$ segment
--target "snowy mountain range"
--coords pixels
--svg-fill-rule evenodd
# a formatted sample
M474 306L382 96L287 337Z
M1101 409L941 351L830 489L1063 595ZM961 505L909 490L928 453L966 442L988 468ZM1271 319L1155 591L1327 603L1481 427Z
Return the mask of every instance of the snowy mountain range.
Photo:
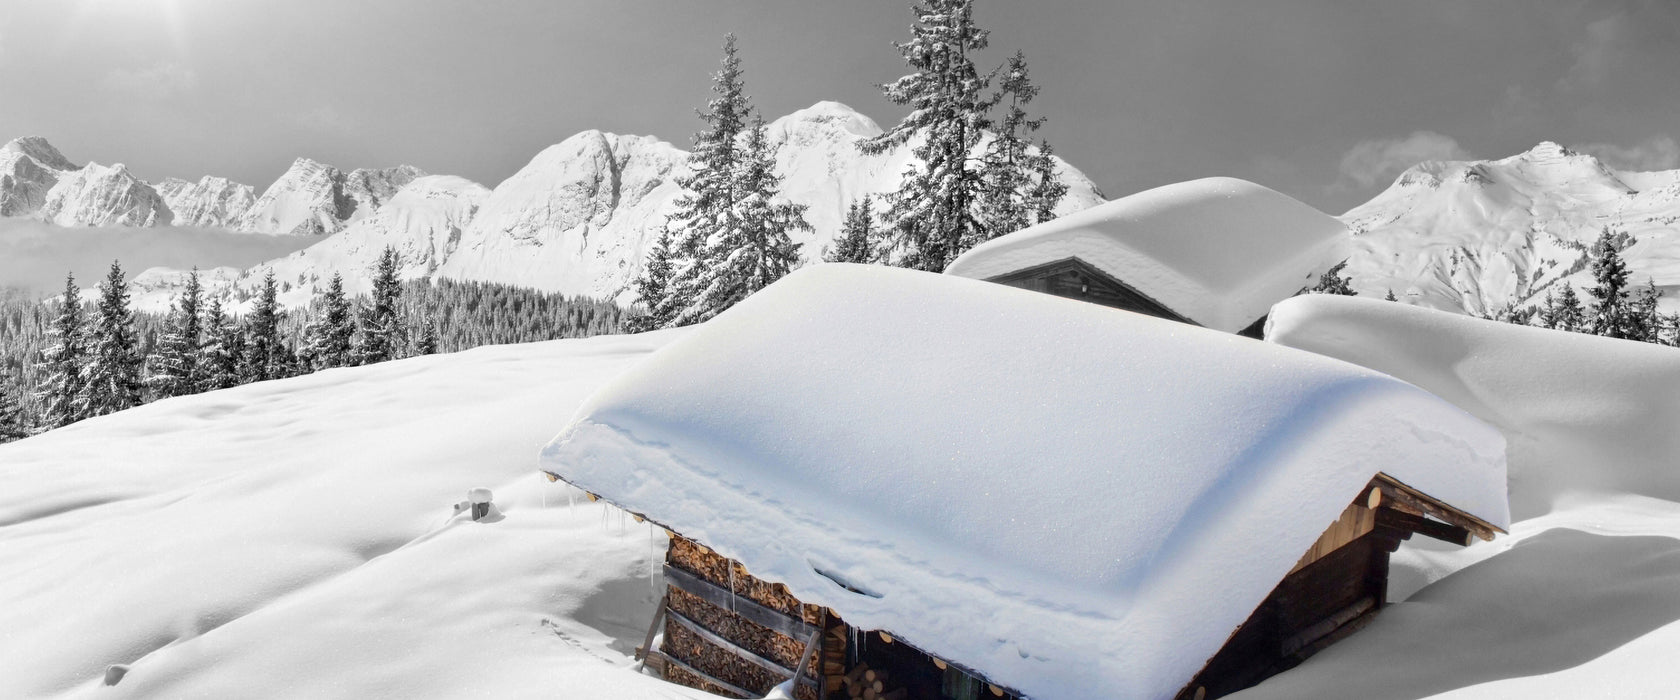
M258 197L253 187L208 175L195 183L173 177L155 184L138 179L124 165L74 164L43 137L22 137L0 146L0 216L33 218L61 226L188 226L221 228L237 232L295 235L330 235L367 216L423 172L411 166L345 171L300 157L285 174Z
M1341 216L1353 236L1352 254L1346 271L1360 295L1381 296L1391 289L1401 299L1421 306L1479 315L1542 304L1548 291L1570 284L1580 293L1592 284L1589 249L1605 229L1617 234L1633 285L1644 285L1648 279L1665 291L1664 308L1673 308L1680 285L1680 171L1628 172L1614 170L1591 156L1546 141L1524 153L1498 160L1423 162L1407 170L1381 195Z
M218 227L241 232L322 236L321 243L245 270L218 269L208 276L211 291L243 301L272 270L288 305L303 304L336 272L353 294L368 289L366 273L384 245L402 252L405 277L490 281L555 292L630 300L626 292L681 189L675 182L687 173L686 152L660 139L590 130L549 147L493 189L457 177L429 176L410 166L348 172L302 157L260 196L249 186L216 177L146 184L121 165L75 165L44 139L29 136L0 146L0 215L33 217L62 225L182 225ZM1680 306L1680 171L1625 172L1550 142L1504 160L1423 162L1403 173L1385 192L1340 217L1353 239L1347 273L1360 294L1379 297L1390 291L1411 304L1478 315L1541 304L1547 292L1571 283L1580 292L1590 284L1589 247L1604 229L1617 232L1636 285L1650 279L1666 292L1665 310ZM854 198L893 191L910 159L911 145L879 156L862 155L854 144L883 131L873 120L838 102L820 102L771 123L786 198L805 205L812 231L793 233L807 261L819 259ZM141 308L164 310L185 277L179 270L153 269L135 277L134 290ZM1064 215L1105 201L1085 175L1062 161L1059 165L1071 189L1058 211Z
M248 300L269 270L275 272L286 305L305 304L334 273L342 274L351 294L369 289L366 272L386 244L401 251L405 278L439 278L496 282L567 294L628 299L626 291L682 190L676 181L687 173L687 152L655 137L620 135L590 129L541 151L524 167L491 190L457 177L422 176L413 168L353 172L339 177L330 167L301 159L233 224L237 230L333 234L319 244L241 272L217 270L206 288ZM778 167L787 199L806 205L811 231L793 233L807 261L816 261L839 230L846 208L854 198L896 190L914 144L878 156L863 155L854 144L883 131L873 120L838 102L822 102L771 122L768 133L779 146ZM180 271L150 270L135 280L137 305L162 310L183 278ZM1089 178L1065 162L1058 164L1070 190L1058 210L1068 214L1105 200ZM234 185L211 187L190 201L239 198ZM169 204L174 211L189 212L187 203Z

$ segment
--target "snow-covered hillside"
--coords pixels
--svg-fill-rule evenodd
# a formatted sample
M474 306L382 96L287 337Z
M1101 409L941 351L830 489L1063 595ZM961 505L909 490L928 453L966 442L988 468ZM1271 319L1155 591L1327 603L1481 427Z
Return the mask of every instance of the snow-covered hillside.
M254 203L256 195L253 187L219 177L205 176L195 183L172 178L157 184L157 190L165 199L174 215L174 225L225 228L230 228Z
M497 347L318 374L160 402L0 447L0 666L0 698L137 697L459 698L463 697L710 698L633 673L630 650L640 643L662 583L654 576L665 545L657 529L630 521L536 475L536 452L585 396L677 333ZM474 486L493 489L498 512L483 523L453 515L452 507ZM101 686L108 665L130 668L116 687Z
M63 226L151 226L168 224L173 221L173 215L163 197L150 185L136 178L122 164L106 167L92 162L74 171L62 173L37 214L43 221Z
M1665 308L1680 307L1680 172L1632 173L1615 171L1593 157L1547 142L1516 156L1494 161L1439 161L1422 163L1406 171L1383 194L1341 216L1354 235L1353 250L1346 272L1361 295L1381 297L1390 289L1404 301L1428 307L1474 314L1490 314L1512 304L1522 307L1542 302L1546 292L1569 282L1579 291L1590 284L1590 247L1604 229L1627 234L1623 254L1632 271L1631 282L1641 286L1649 278L1666 291Z

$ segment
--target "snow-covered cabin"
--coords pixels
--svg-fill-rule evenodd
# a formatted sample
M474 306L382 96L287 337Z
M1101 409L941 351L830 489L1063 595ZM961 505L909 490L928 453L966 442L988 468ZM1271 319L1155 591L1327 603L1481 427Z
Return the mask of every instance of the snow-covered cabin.
M952 261L945 273L1063 296L1259 338L1269 306L1313 285L1321 274L1345 257L1346 231L1339 221L1304 203L1260 185L1234 178L1214 177L1163 186L1108 202L983 243Z
M1383 604L1388 552L1415 531L1463 543L1507 526L1504 441L1498 432L1443 400L1389 376L1324 357L1224 333L975 280L884 267L822 265L801 269L661 349L593 395L542 453L543 470L670 531L661 644L647 652L671 680L745 698L799 675L796 698L1128 698L1215 697L1251 685L1356 629Z

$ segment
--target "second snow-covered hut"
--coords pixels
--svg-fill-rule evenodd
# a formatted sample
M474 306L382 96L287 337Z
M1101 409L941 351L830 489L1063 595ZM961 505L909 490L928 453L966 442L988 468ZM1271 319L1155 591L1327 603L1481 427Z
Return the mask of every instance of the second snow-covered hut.
M544 470L670 531L661 645L646 651L671 680L748 698L797 675L796 698L1212 698L1251 685L1356 629L1383 605L1388 553L1414 531L1462 543L1506 525L1504 441L1496 431L1443 400L1382 374L1312 354L1178 323L956 277L877 267L825 265L799 270L655 353L594 395L542 454Z
M1166 185L1086 209L978 245L952 262L945 273L1014 286L1259 338L1269 306L1313 285L1321 274L1345 257L1346 230L1339 221L1300 201L1257 184L1233 178L1217 177Z

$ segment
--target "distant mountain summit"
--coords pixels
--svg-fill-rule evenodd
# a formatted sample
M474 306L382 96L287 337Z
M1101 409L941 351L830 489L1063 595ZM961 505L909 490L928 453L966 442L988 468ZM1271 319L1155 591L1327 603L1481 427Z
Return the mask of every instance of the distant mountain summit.
M1665 307L1672 307L1680 287L1680 171L1634 172L1614 170L1594 157L1545 141L1526 152L1499 160L1424 162L1406 170L1384 193L1340 216L1353 235L1353 253L1346 270L1360 295L1382 296L1390 288L1399 298L1423 306L1478 315L1541 304L1547 292L1571 283L1579 293L1592 284L1589 249L1604 229L1617 233L1632 272L1629 284L1644 285L1649 278L1666 291Z
M236 230L259 233L321 236L336 233L348 223L369 215L402 187L425 173L411 165L375 170L358 169L347 173L336 168L307 158L298 158L288 170L245 210L232 226Z

